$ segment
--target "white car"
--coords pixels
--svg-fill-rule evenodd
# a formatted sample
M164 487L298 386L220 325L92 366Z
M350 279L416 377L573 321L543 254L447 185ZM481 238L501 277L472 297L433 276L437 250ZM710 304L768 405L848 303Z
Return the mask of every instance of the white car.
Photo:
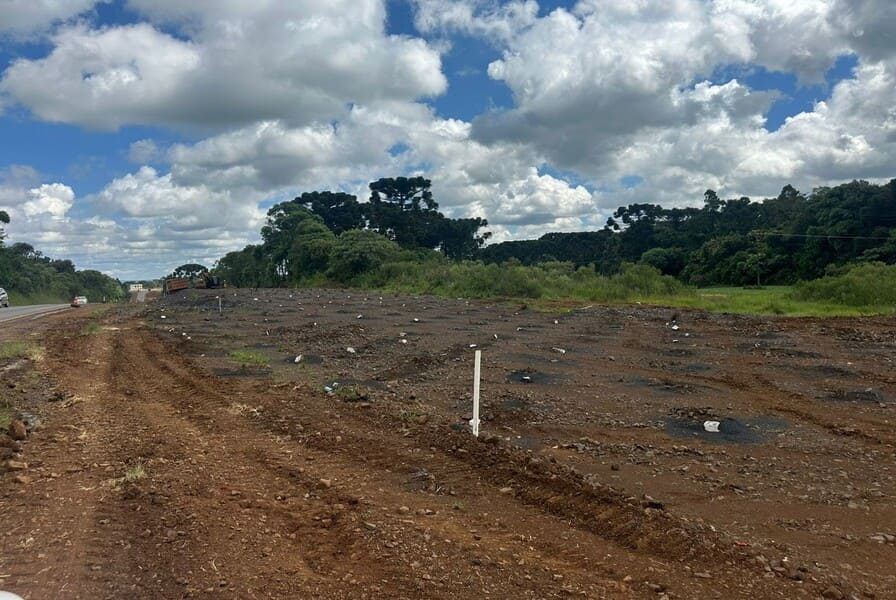
M79 307L87 304L89 302L85 296L75 296L71 304L72 307Z
M8 295L6 291L1 286L0 289L0 307L8 307L9 305Z

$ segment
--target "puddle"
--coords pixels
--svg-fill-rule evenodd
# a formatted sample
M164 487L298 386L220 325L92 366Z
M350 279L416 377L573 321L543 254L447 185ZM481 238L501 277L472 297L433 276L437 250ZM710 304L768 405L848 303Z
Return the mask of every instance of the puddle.
M530 369L522 369L524 370L515 371L508 375L507 381L511 383L530 384L550 384L555 383L560 379L555 375L546 374Z
M718 414L711 409L679 409L671 416L664 417L664 428L667 434L679 438L698 438L712 443L735 444L749 445L762 443L771 436L787 428L787 422L781 419L773 417L765 417L743 418L725 417L719 418ZM719 421L718 432L707 432L703 423L708 420Z
M302 355L302 360L297 364L302 365L320 365L323 361L322 357L315 355ZM295 364L295 356L285 357L284 362L290 364Z

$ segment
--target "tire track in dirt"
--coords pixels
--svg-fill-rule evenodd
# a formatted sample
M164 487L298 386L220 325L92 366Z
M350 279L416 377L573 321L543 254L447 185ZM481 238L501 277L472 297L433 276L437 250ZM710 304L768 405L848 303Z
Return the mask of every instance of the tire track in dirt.
M588 534L596 534L611 544L610 549L615 552L625 552L617 545L665 559L672 555L710 564L726 557L736 563L738 553L725 549L716 536L687 525L662 512L646 510L633 498L627 498L609 490L595 490L570 472L553 465L542 465L537 461L530 463L525 456L509 456L508 451L470 440L469 436L434 434L425 427L420 434L408 432L421 446L440 451L443 465L432 473L440 480L460 488L472 481L486 480L487 487L475 486L486 503L504 505L502 511L514 510L496 488L509 483L514 483L514 500L536 509L538 514L561 518ZM251 419L249 423L285 435L295 435L308 447L323 451L332 456L340 456L355 464L361 462L366 470L400 463L405 457L383 449L406 446L406 438L392 439L386 432L395 430L395 422L386 422L374 412L368 417L338 416L353 423L350 428L340 427L329 437L309 433L306 426L297 431L276 407L284 398L262 399L260 395L255 398L264 405L261 418ZM145 335L142 347L150 356L149 361L160 366L172 380L181 382L212 381L183 357L164 351ZM751 581L759 574L759 568L739 567L741 574L724 573L729 582L744 577L749 580L747 587L781 588L781 583ZM314 399L305 397L301 400L313 411L328 412ZM221 395L212 393L209 398L223 409L228 401ZM193 419L212 420L200 410ZM324 398L324 402L332 406L332 400Z

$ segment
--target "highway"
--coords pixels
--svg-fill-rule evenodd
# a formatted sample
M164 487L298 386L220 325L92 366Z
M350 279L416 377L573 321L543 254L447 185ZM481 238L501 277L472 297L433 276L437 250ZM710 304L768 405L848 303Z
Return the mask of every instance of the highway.
M0 308L0 323L22 318L36 318L47 314L71 308L66 304L43 304L45 305L13 306L4 308Z

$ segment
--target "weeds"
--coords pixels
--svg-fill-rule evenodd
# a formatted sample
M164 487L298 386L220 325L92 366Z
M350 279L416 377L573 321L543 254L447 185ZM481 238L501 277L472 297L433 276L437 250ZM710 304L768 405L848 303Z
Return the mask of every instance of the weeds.
M35 344L27 342L15 341L9 341L7 342L0 342L0 359L29 358L33 360L39 360L42 356L42 349Z
M95 322L90 322L82 328L81 333L83 335L97 335L101 333L103 329L99 323Z
M246 350L233 350L229 355L232 360L239 363L244 367L254 366L267 367L269 364L269 359L260 353Z
M415 420L421 416L421 413L413 410L402 410L399 414L399 419L404 422L410 422Z
M13 412L7 401L4 405L0 405L0 431L4 431L7 430L13 417Z

